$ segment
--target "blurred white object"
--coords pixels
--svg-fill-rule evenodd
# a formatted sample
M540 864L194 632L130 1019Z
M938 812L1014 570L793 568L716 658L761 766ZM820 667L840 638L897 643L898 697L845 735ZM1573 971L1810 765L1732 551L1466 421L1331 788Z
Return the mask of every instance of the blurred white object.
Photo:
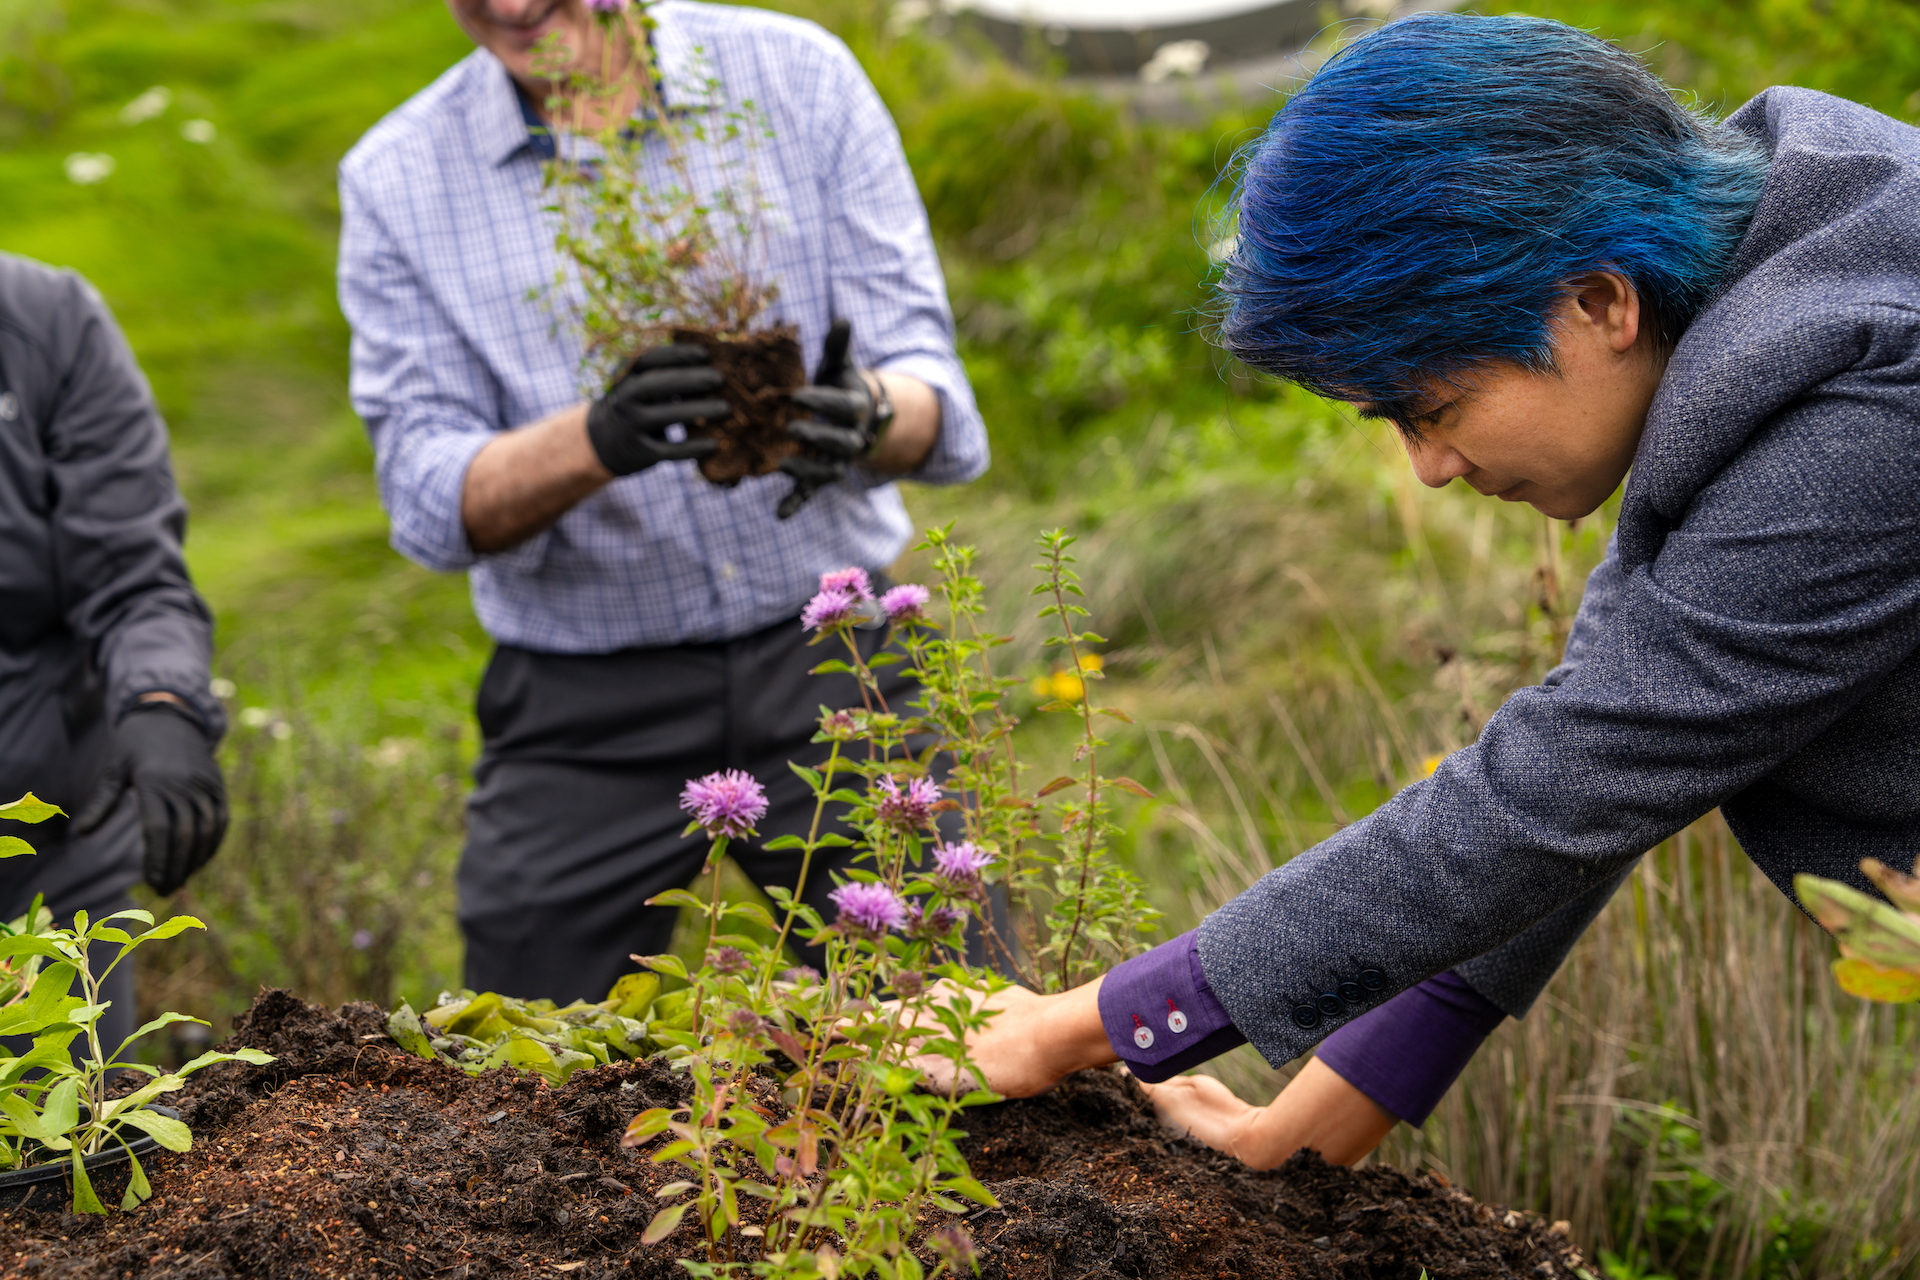
M1145 83L1159 83L1173 77L1193 78L1202 71L1212 51L1207 42L1196 39L1183 39L1162 44L1157 48L1149 61L1140 68L1139 77Z
M123 125L136 125L159 115L166 111L173 99L172 91L164 86L153 86L136 97L122 108L118 118Z
M936 13L936 7L932 0L897 0L891 10L887 26L890 34L897 37L904 34L916 24Z
M76 152L65 158L64 167L66 175L71 182L80 185L90 185L103 181L115 171L116 163L111 154Z
M210 144L217 136L216 126L209 120L196 118L185 121L180 128L181 137L189 142L202 145Z
M1078 29L1151 29L1196 22L1269 8L1275 0L967 0L962 7L1010 21Z

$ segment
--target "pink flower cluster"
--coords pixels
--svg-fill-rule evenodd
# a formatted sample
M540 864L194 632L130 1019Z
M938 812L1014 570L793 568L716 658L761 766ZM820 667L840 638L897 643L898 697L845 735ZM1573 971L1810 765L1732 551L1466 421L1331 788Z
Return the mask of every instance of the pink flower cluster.
M804 628L819 631L829 631L849 626L873 616L874 595L870 577L866 570L855 567L822 574L818 592L803 609L801 620ZM877 609L894 625L926 621L925 610L931 595L926 587L916 584L902 584L889 589L878 599Z
M970 840L936 845L933 851L933 879L944 891L957 896L973 896L980 888L982 873L996 860Z
M628 6L629 0L585 0L586 6L591 11L601 14L617 14L623 12Z
M750 834L769 808L765 790L751 775L739 770L727 770L689 781L683 790L679 806L713 838L726 837L737 838Z
M911 937L922 939L937 940L945 939L966 919L967 913L960 908L949 905L940 905L927 912L920 902L915 901L906 906L907 918L904 929Z
M908 916L906 908L893 891L884 884L855 882L838 887L829 896L839 910L836 924L848 933L876 939L907 924Z
M877 816L884 822L897 828L909 831L931 826L936 805L941 801L941 789L925 777L909 779L904 790L892 774L880 776L875 788Z

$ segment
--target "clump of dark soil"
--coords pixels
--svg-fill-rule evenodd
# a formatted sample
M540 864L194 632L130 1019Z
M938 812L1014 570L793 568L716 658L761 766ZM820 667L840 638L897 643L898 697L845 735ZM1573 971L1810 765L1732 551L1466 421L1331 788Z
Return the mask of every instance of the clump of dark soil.
M238 1023L233 1041L279 1055L268 1067L227 1064L198 1075L179 1103L196 1136L194 1150L152 1162L153 1199L138 1210L94 1219L53 1211L0 1211L0 1275L40 1278L402 1277L464 1279L481 1276L684 1277L675 1260L696 1247L691 1224L655 1247L638 1243L659 1202L653 1192L678 1174L618 1145L627 1120L641 1109L685 1103L685 1078L654 1062L631 1062L578 1073L562 1090L506 1069L475 1077L401 1053L384 1035L384 1013L363 1003L332 1012L268 991ZM1574 1280L1581 1262L1566 1240L1527 1216L1488 1209L1439 1180L1385 1169L1351 1171L1302 1155L1281 1169L1259 1174L1159 1128L1139 1087L1120 1075L1089 1071L1041 1098L969 1112L966 1151L975 1173L1003 1203L968 1218L988 1280L1261 1277L1401 1280L1498 1277ZM776 1083L755 1078L748 1087L765 1107L780 1108Z
M720 422L709 420L696 432L720 440L721 450L697 464L707 480L723 486L737 485L743 478L775 472L781 461L799 450L785 429L797 413L787 397L792 390L806 383L807 375L793 325L783 325L764 332L726 341L699 330L675 330L673 341L703 347L724 381L723 394L733 407L730 416Z

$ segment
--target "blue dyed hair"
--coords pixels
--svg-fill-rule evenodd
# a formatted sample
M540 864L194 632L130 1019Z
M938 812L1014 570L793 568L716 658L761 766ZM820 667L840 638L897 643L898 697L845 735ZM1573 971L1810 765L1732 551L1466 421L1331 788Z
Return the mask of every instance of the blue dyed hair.
M1296 92L1242 157L1234 205L1236 237L1219 282L1221 341L1245 363L1338 399L1366 402L1416 436L1419 405L1439 386L1471 387L1475 368L1501 364L1543 372L1554 369L1549 319L1579 275L1614 270L1633 281L1655 341L1667 348L1677 341L1721 279L1756 206L1769 158L1753 140L1682 104L1631 54L1556 21L1425 13L1388 24L1345 46Z

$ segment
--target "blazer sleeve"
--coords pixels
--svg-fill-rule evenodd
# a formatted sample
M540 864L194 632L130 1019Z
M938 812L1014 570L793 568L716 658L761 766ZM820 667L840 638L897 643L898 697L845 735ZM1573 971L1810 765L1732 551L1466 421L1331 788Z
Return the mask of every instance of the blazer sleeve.
M70 630L90 647L104 683L107 712L116 721L145 693L165 690L186 702L216 740L225 730L224 710L210 691L212 616L191 582L182 553L187 511L171 470L166 429L135 358L102 300L83 280L67 274L54 305L49 350L55 366L44 417L55 559L60 577L60 608Z

